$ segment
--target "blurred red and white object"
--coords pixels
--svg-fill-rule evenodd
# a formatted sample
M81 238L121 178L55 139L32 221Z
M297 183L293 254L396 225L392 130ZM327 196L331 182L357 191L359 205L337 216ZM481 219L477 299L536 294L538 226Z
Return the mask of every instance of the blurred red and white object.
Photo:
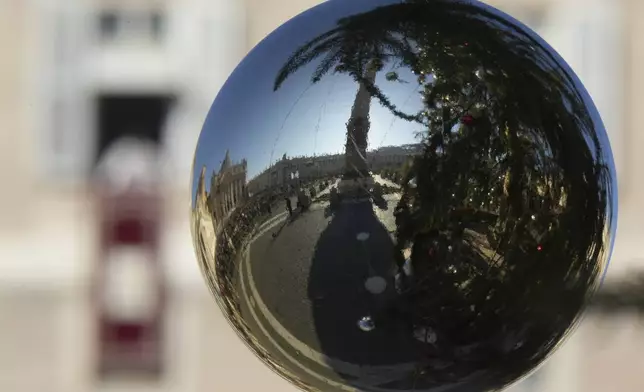
M94 182L99 193L120 194L135 191L143 193L159 193L161 188L162 168L163 162L159 147L156 143L140 138L127 136L114 141L105 151L96 166Z
M163 370L163 340L166 283L160 258L160 236L162 197L159 181L160 173L156 146L137 139L126 138L116 141L109 149L97 166L95 195L98 209L100 235L95 279L96 299L96 313L98 328L98 370L100 376L126 373L159 376Z

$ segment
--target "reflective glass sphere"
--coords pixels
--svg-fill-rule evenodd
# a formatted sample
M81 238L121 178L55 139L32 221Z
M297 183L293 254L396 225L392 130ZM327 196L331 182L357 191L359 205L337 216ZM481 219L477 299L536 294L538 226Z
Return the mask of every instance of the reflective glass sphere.
M273 370L306 391L492 391L506 387L535 369L571 331L606 271L616 226L616 175L606 132L588 93L558 54L531 30L495 9L473 1L429 0L332 0L301 14L272 33L248 54L221 89L206 119L196 150L192 182L192 225L194 244L203 274L225 316L244 342Z

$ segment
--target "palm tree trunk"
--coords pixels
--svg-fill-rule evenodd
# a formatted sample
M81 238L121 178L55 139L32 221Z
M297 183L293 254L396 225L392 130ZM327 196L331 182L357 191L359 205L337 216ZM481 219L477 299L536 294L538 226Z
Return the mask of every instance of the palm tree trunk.
M360 178L369 176L369 166L367 160L368 134L370 126L369 116L371 95L365 82L361 83L352 107L351 116L347 124L347 135L345 149L346 156L345 165L344 176L348 178ZM365 74L365 78L369 83L374 84L377 70L373 61L369 65Z

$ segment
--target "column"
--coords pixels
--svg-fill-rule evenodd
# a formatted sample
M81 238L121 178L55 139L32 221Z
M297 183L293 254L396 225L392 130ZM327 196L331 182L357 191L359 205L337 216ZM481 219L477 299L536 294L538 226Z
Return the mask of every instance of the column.
M541 370L542 381L540 390L549 391L556 391L579 392L584 390L581 386L585 376L586 376L582 366L584 365L580 349L583 345L583 334L579 334L581 328L576 331L559 347Z
M49 139L45 133L39 138L33 136L29 126L36 127L31 123L38 121L47 122L46 116L47 112L38 110L42 105L46 105L46 95L36 90L29 93L27 80L32 81L37 77L38 69L27 79L25 72L30 69L28 65L43 64L45 73L51 66L46 59L37 57L47 54L46 47L51 43L40 43L33 38L40 30L48 27L42 22L44 11L30 9L30 2L13 0L0 3L0 44L3 49L2 73L0 73L0 99L3 104L0 108L0 125L7 136L0 145L0 155L3 159L0 168L0 177L3 187L12 191L3 192L0 205L0 213L3 218L0 224L1 230L16 231L15 226L23 225L29 220L25 215L30 217L29 209L15 208L15 206L31 202L31 184L37 181L33 165L43 158L38 150L50 152L49 146L42 146L43 142ZM25 49L37 56L30 64L26 60ZM31 115L23 115L23 110ZM46 36L50 32L41 32ZM35 19L30 23L30 17ZM35 89L38 83L33 83Z
M623 185L631 186L638 181L622 181L629 167L623 160L628 150L624 145L623 133L625 122L624 95L625 89L623 77L618 76L607 78L606 75L624 75L624 50L628 41L624 41L622 33L626 29L623 12L623 6L620 1L614 3L601 0L569 0L553 3L551 16L547 21L547 28L540 32L549 44L553 46L577 74L592 98L599 111L609 136L616 166L620 179L620 188L625 189Z
M181 96L180 102L185 102L179 111L171 112L164 142L170 162L170 175L187 172L203 122L202 114L207 111L220 88L246 52L246 23L244 2L235 0L193 0L167 2L167 13L170 31L167 37L168 60L178 76L179 90L189 92ZM182 187L183 176L179 175L172 179L171 183Z
M644 154L640 154L640 146L644 145L644 135L641 131L641 123L640 112L644 104L644 98L641 93L640 86L644 85L644 74L640 71L644 63L644 24L640 22L639 17L644 10L644 3L636 0L627 1L624 11L627 16L623 17L621 21L624 27L624 37L630 37L623 42L624 48L621 57L625 61L625 92L624 96L627 116L624 122L623 137L624 151L619 151L613 146L613 155L623 155L622 165L624 169L620 189L620 201L626 198L621 197L627 192L634 205L641 206L639 202L642 198L642 194L644 190L644 183L641 179L641 168L644 163ZM629 215L637 215L637 225L641 222L643 210L640 206L635 214ZM636 244L633 248L640 248Z

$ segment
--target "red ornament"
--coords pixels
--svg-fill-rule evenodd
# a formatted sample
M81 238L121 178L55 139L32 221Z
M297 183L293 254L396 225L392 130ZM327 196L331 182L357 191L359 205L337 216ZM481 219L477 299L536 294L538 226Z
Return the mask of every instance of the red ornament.
M464 115L461 119L461 123L468 126L472 125L474 123L474 119L472 115L468 114L466 115Z
M542 251L542 246L540 245L537 246L537 251Z

